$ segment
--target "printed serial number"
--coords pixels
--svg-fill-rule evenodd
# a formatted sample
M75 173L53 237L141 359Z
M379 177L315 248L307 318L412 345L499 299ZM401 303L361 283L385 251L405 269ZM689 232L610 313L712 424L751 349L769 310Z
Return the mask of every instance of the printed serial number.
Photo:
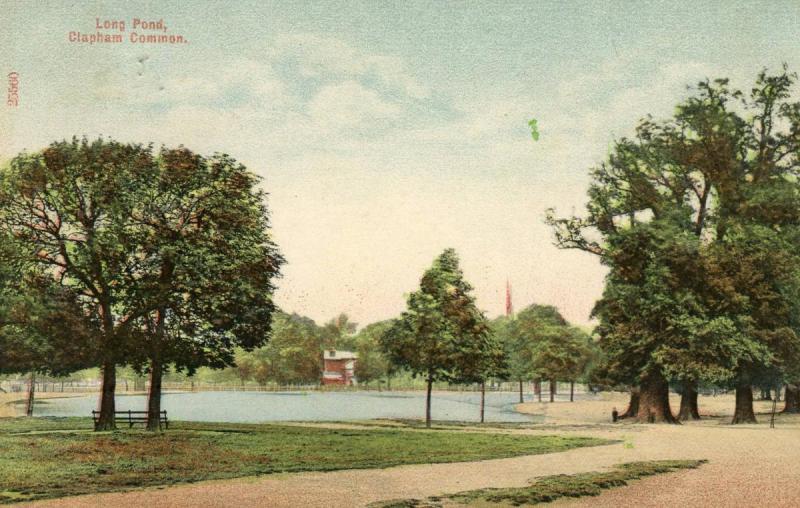
M12 72L8 74L7 102L7 106L16 107L19 105L19 74L16 72Z

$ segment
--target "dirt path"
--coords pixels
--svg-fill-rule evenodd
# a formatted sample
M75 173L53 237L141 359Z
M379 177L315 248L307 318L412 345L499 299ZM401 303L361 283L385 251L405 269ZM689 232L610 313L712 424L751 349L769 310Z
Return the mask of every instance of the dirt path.
M570 413L595 410L593 402L585 402L559 408L554 405L549 408L550 418L564 426L564 433L620 439L622 443L606 446L577 449L562 453L467 463L404 466L380 470L354 470L325 473L307 473L202 483L163 489L85 496L35 503L30 506L73 507L100 506L203 507L231 506L242 507L354 507L378 500L421 497L486 487L522 486L536 476L597 470L628 461L663 459L707 459L711 462L699 469L641 480L628 487L611 490L598 497L557 502L554 506L757 506L799 506L800 497L797 485L800 475L800 418L783 419L775 430L765 424L732 428L713 420L681 426L598 426L594 428L578 428ZM554 433L554 428L544 431L521 429L521 433Z

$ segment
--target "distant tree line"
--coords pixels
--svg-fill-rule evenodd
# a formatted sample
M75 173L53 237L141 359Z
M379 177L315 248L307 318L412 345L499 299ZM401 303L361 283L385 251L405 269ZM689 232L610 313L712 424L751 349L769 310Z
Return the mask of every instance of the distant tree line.
M255 382L262 386L271 383L281 385L304 384L317 384L321 382L323 365L323 351L327 349L353 351L359 355L355 366L357 382L361 384L388 383L394 371L378 347L378 336L387 325L386 321L369 325L357 332L357 325L344 313L322 325L317 325L313 319L295 314L288 314L280 311L275 314L271 338L266 345L251 351L240 350L236 355L236 365L230 369L242 383Z

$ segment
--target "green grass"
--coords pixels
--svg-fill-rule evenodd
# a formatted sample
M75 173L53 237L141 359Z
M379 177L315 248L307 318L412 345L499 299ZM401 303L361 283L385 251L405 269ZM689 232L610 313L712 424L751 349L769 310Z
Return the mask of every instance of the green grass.
M514 436L502 434L390 429L365 429L349 430L265 424L256 425L176 422L164 434L153 434L138 430L97 433L91 432L91 420L79 418L8 418L0 421L0 503L156 486L205 480L297 471L322 471L357 468L379 468L404 464L468 461L564 451L572 448L607 444L611 441L593 438L549 436Z
M539 478L529 486L518 488L481 489L420 500L416 499L394 500L370 504L370 508L441 508L443 499L449 500L461 505L472 506L500 505L521 506L551 502L564 497L598 496L604 489L625 486L630 481L653 475L672 472L682 469L694 469L708 461L702 460L666 460L662 461L635 462L622 464L607 472L593 472L570 475L556 475Z

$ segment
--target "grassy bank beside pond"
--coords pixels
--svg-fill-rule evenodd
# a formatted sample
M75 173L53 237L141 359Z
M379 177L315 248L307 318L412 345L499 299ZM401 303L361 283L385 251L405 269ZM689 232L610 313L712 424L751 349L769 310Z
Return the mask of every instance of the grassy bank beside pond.
M7 418L0 421L0 503L75 495L272 473L384 467L407 464L456 462L558 452L578 447L608 444L606 440L582 437L532 436L446 431L379 429L348 430L265 424L171 423L170 430L162 434L152 434L137 430L97 433L91 432L91 420L82 418Z

